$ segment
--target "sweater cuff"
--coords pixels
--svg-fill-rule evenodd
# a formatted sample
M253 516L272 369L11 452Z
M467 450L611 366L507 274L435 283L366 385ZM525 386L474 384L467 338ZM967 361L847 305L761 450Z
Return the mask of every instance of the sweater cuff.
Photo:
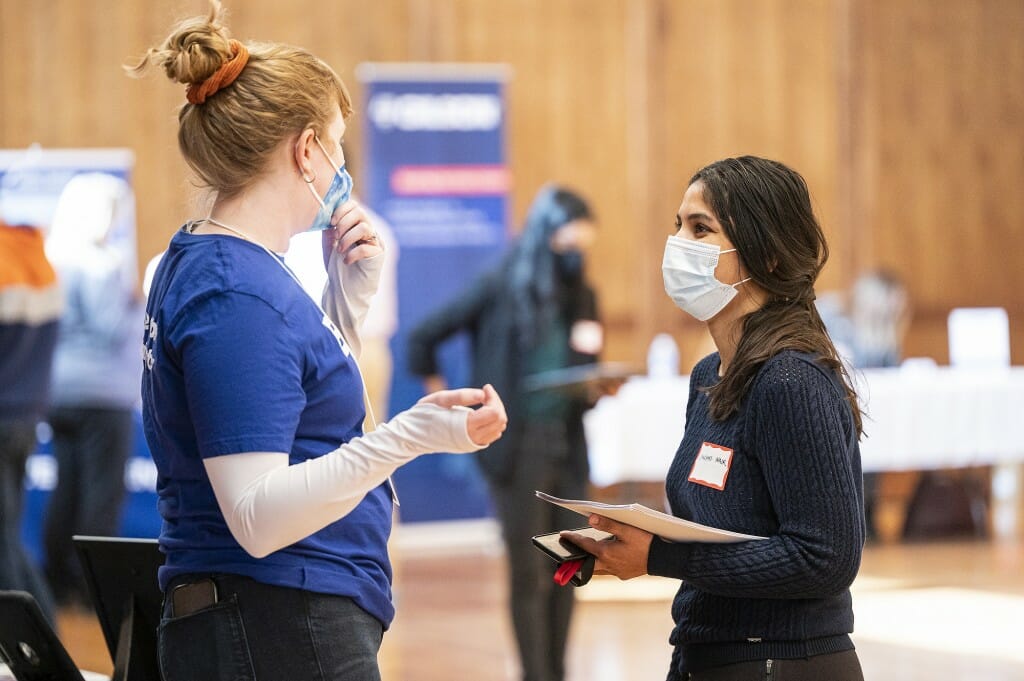
M648 555L647 571L650 575L680 579L684 579L691 552L694 547L692 542L685 542L675 543L667 542L656 536L651 543Z

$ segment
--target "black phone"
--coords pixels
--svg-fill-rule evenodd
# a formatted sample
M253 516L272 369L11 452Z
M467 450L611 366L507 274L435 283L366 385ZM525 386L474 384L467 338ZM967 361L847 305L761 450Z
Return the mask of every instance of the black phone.
M0 591L0 657L8 666L13 677L18 681L49 681L57 679L64 681L84 681L82 676L39 607L33 596L26 592L18 591Z
M180 617L188 615L211 606L218 602L218 594L215 582L208 577L195 582L178 585L171 590L171 617Z
M560 536L561 531L532 536L532 541L537 548L559 563L563 563L568 561L585 559L591 555L572 542ZM568 530L598 540L606 539L614 536L606 532L589 527Z

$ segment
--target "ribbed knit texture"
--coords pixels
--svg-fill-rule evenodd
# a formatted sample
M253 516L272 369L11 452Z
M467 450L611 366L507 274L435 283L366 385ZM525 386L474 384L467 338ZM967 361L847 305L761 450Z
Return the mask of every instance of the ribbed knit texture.
M669 679L685 678L685 673L745 660L802 657L852 648L853 614L849 587L858 571L864 538L861 460L852 413L838 378L805 355L785 351L764 363L738 413L721 423L710 419L708 395L701 390L718 382L719 356L714 353L700 362L692 373L684 437L667 477L667 495L674 515L710 526L769 537L765 540L728 544L668 543L655 538L647 562L649 573L684 580L671 609L676 626L669 640L676 647ZM687 480L704 441L735 450L725 487L722 491Z

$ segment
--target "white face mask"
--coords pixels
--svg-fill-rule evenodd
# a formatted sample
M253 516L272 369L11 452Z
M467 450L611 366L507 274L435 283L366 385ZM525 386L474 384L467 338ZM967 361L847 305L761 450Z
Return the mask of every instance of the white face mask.
M731 285L722 283L715 278L714 274L720 255L737 251L733 248L721 252L720 247L674 236L669 236L666 244L662 268L665 291L677 306L700 321L705 321L715 316L734 298L737 292L735 287L749 280L748 278Z

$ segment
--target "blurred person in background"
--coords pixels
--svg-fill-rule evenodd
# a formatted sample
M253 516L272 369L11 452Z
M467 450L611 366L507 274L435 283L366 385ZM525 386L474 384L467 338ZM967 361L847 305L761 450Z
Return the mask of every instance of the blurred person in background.
M531 536L579 523L574 513L534 498L535 489L565 498L584 498L589 470L582 418L591 400L555 391L528 391L525 379L531 375L594 362L603 345L603 331L598 318L595 292L585 280L585 258L596 236L595 218L583 196L564 188L549 185L539 192L529 210L523 231L500 264L467 287L459 296L421 321L408 336L409 371L423 377L428 392L444 386L438 361L438 346L461 330L471 335L472 380L492 383L504 397L509 416L509 430L478 459L501 524L508 557L511 613L524 681L555 681L565 678L565 653L574 598L573 588L556 586L551 561L532 546Z
M60 195L46 249L55 268L67 304L60 323L52 383L52 407L48 419L53 431L53 449L58 468L58 482L47 507L44 530L46 576L59 605L88 605L89 601L81 571L72 546L72 535L117 536L125 493L124 472L134 439L134 410L139 403L141 382L140 337L143 315L138 286L132 239L122 238L134 230L134 196L127 181L104 172L74 175Z
M904 341L910 322L911 314L908 291L901 278L893 272L881 268L862 273L854 283L850 296L850 324L852 332L853 366L857 368L887 368L899 366L903 358ZM867 537L874 540L879 534L876 515L882 473L870 472L864 474L864 497Z
M883 269L871 269L860 274L848 291L830 291L819 294L816 305L830 336L844 359L852 368L886 368L899 366L903 357L903 347L911 316L909 294L901 278L893 272Z
M852 330L853 365L857 368L882 368L899 366L903 356L903 346L911 315L908 292L902 281L895 273L880 269L866 272L859 276L853 285L850 298L850 322Z
M37 229L23 224L13 225L6 222L5 197L0 196L0 590L18 590L31 592L50 621L55 622L54 604L45 580L21 540L26 462L37 446L36 427L45 416L48 403L53 355L56 344L62 300L54 271L45 254L43 234Z
M836 292L826 296L820 296L817 305L828 331L840 354L852 369L890 368L899 366L903 358L904 341L911 317L911 311L908 291L901 278L893 272L885 269L871 269L860 274L846 295ZM876 511L879 501L879 490L883 473L865 472L863 476L866 532L869 540L877 538L879 533Z

